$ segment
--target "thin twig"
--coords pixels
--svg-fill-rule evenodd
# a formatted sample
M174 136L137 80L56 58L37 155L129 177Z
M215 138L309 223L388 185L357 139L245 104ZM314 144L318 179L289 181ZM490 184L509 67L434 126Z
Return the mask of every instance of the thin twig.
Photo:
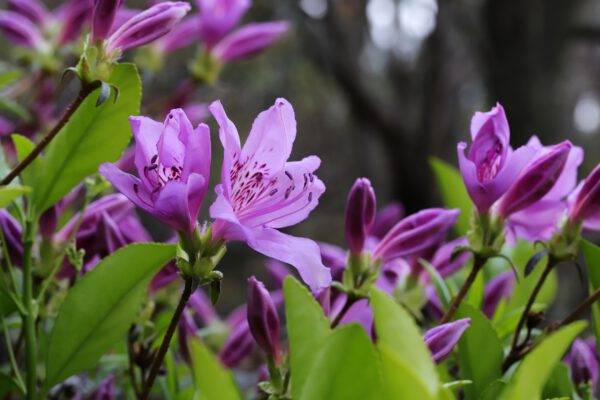
M100 86L100 82L96 81L88 84L83 84L81 89L77 97L66 110L62 117L54 127L42 139L31 152L12 169L7 176L0 181L0 186L8 185L30 164L35 160L60 131L90 93Z
M473 266L470 272L458 293L452 301L448 309L440 321L440 325L446 323L450 321L456 312L462 301L468 292L468 291L474 282L479 272L483 267L486 263L487 259L476 254L474 258Z
M335 328L341 321L345 315L349 310L356 302L359 298L355 296L349 296L346 301L343 308L340 311L331 323L331 328Z
M155 355L151 369L142 391L141 400L147 400L157 375L162 365L163 360L168 349L173 335L176 329L187 302L194 290L194 282L190 279L186 279L184 289L178 305L168 327L157 354Z
M594 303L600 299L600 288L598 288L589 296L582 302L564 319L560 322L556 328L557 329L574 321L582 313L589 307Z

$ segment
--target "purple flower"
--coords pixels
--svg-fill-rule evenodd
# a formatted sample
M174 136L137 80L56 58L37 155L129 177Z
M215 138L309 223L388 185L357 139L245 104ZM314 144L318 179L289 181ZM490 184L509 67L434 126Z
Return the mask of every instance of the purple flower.
M387 205L376 213L376 217L370 232L370 235L380 239L398 222L404 217L404 208L401 203L394 202Z
M440 325L431 329L426 332L423 338L432 355L433 360L437 363L439 363L445 359L452 351L460 339L463 333L470 325L470 318L467 318Z
M277 229L293 225L305 219L316 206L325 186L314 174L320 163L320 159L314 155L297 162L287 162L296 134L296 123L292 107L285 99L278 99L272 107L259 114L243 147L240 146L239 136L234 124L228 119L220 102L211 103L210 109L220 128L219 135L224 149L221 182L215 189L217 198L210 208L210 216L216 220L212 227L213 240L243 240L253 249L267 256L292 265L297 268L302 278L314 290L328 286L331 280L329 270L322 264L318 244L308 239L295 237L281 233Z
M573 146L568 155L563 171L551 190L534 204L510 215L506 223L507 231L507 238L510 243L514 243L519 236L529 241L548 240L556 231L560 220L567 208L566 196L574 190L577 179L577 170L583 159L583 150L579 147ZM533 136L527 144L534 148L540 156L552 150L552 146L543 146L537 137Z
M129 117L136 143L135 163L139 178L122 171L113 164L107 163L100 166L100 173L134 203L141 208L178 231L190 235L196 227L199 208L206 192L210 170L211 150L209 129L207 125L201 124L194 130L185 113L180 108L170 112L163 124L146 117Z
M356 253L362 252L366 239L375 218L376 204L376 200L374 191L369 180L365 178L358 178L352 187L348 195L345 213L345 238L351 252Z
M509 297L512 293L514 285L514 276L511 271L506 271L499 274L488 282L485 288L483 303L483 312L488 318L492 318L497 307L501 300Z
M180 49L187 46L197 40L199 28L198 19L193 17L189 17L184 19L179 23L167 34L161 38L156 43L157 48L161 49L161 51L169 53Z
M437 249L432 258L431 261L432 266L437 270L442 277L448 276L459 270L471 257L471 252L465 251L455 256L454 251L459 247L468 245L468 239L465 237L460 237L442 245Z
M255 277L248 278L247 299L247 319L250 330L255 340L265 353L277 361L279 355L279 333L280 327L276 308L270 295L262 282L258 281Z
M94 0L94 4L92 18L91 41L94 42L105 39L108 35L115 19L117 12L121 6L123 0Z
M65 244L79 224L75 237L76 247L85 250L83 273L93 268L100 259L110 254L119 248L134 242L150 242L151 238L139 221L134 212L133 207L126 197L120 194L111 194L89 204L80 220L80 213L72 217L54 237L54 241L59 244ZM61 271L61 276L72 277L74 271L68 266Z
M284 21L275 21L277 22L255 23L246 25L228 35L213 48L212 53L215 58L223 62L229 62L249 57L259 52L281 37L289 28L289 24Z
M155 5L131 18L113 32L107 40L107 52L111 53L117 50L124 51L133 48L138 47L153 41L168 33L176 23L180 21L187 13L191 8L189 4L185 2L163 2Z
M286 276L290 275L290 271L286 265L276 260L270 259L266 263L266 267L270 280L273 284L276 289L280 289L283 287L283 283Z
M200 12L198 19L200 37L207 48L211 48L227 34L230 30L236 26L241 18L249 8L251 4L251 0L197 0L196 2Z
M448 231L455 223L459 214L459 210L454 209L450 210L438 208L432 208L420 211L403 219L394 226L383 238L377 245L373 252L373 256L384 261L399 257L405 257L411 255L416 255L440 243L444 238Z
M233 330L227 338L223 346L219 352L219 358L224 365L229 368L232 368L239 364L240 361L251 353L255 343L250 330L247 320L245 320L234 326Z
M457 146L459 165L462 177L470 197L480 213L486 213L493 203L503 195L523 168L533 155L534 150L527 146L523 146L513 152L510 146L510 131L503 107L499 103L488 112L476 112L471 121L471 133L472 143L466 155L467 144L461 141Z
M11 11L0 11L0 29L9 41L17 45L33 48L38 48L43 45L44 40L41 33L35 24L19 13Z
M0 226L5 240L11 262L15 265L22 265L23 247L21 240L22 234L22 228L20 224L9 212L4 209L0 209Z
M565 361L570 369L573 382L578 386L587 384L591 384L593 392L597 387L600 373L599 372L599 364L596 352L594 348L584 340L576 338L572 345L571 349L565 358Z
M600 163L594 169L584 180L579 186L573 194L569 214L569 220L577 222L583 222L584 227L595 230L600 230Z
M93 400L112 400L116 398L115 389L115 376L111 374L101 382L96 390L92 393L91 398Z
M499 216L505 219L512 214L525 209L543 198L552 190L562 174L568 158L572 145L568 140L550 147L539 155L525 167L503 196L498 205L498 212Z
M82 31L86 25L92 13L92 5L91 1L83 0L71 0L56 11L56 18L61 24L61 29L58 38L58 45L64 45L74 41L79 38Z
M50 17L50 13L44 5L44 4L37 0L8 0L7 5L9 10L16 12L22 15L38 26L40 26L46 23Z

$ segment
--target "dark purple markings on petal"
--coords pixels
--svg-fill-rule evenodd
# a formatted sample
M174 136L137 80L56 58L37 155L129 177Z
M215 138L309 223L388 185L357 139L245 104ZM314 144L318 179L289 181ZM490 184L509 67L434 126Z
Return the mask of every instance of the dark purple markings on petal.
M291 186L287 188L285 192L285 196L284 196L286 200L288 199L290 195L292 190L293 190L293 186Z
M158 158L158 154L156 154L153 156L152 157L150 161L152 165L156 164L156 162Z
M278 189L274 189L270 191L269 194L271 196L275 195L278 191Z
M312 200L313 196L313 192L309 192L308 197L308 202L310 203Z
M285 171L285 175L291 180L293 180L293 178L291 174L287 171Z

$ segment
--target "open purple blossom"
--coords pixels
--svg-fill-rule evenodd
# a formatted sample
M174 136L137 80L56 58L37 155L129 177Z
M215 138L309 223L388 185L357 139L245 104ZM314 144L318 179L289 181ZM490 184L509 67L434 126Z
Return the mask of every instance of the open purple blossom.
M534 154L534 150L528 146L521 147L514 151L510 148L510 131L504 108L498 104L487 112L476 112L471 121L471 136L472 142L466 154L467 146L466 142L460 142L457 147L460 171L470 197L480 213L485 213L507 190Z
M583 181L572 194L569 200L570 204L569 219L577 223L582 223L585 228L592 230L600 231L600 163L592 171Z
M288 161L296 134L296 123L292 107L285 99L277 99L274 106L259 114L243 147L241 147L239 136L234 124L228 119L220 102L211 103L210 109L220 128L219 133L224 152L220 184L215 187L217 198L210 208L210 216L215 219L212 229L213 240L244 241L253 249L267 256L292 265L298 270L303 280L314 290L327 286L331 280L330 272L322 263L318 245L311 240L283 234L277 229L293 225L305 219L318 203L318 199L325 190L325 185L313 174L320 164L320 159L314 155L295 162Z
M437 326L429 330L425 333L423 338L426 344L429 349L433 359L437 363L442 362L452 351L460 339L465 330L470 326L470 318L466 318Z
M196 221L200 205L206 193L210 170L211 151L209 129L207 125L201 124L194 129L184 112L178 108L170 112L163 124L146 117L131 117L130 120L136 144L135 163L139 177L124 172L113 164L107 163L101 165L100 172L122 193L142 209L178 231L188 235L194 231L197 225Z
M543 151L532 160L520 173L503 196L498 205L498 213L500 217L505 219L509 216L519 211L526 209L542 199L552 190L561 177L573 145L568 140L556 145L551 146Z

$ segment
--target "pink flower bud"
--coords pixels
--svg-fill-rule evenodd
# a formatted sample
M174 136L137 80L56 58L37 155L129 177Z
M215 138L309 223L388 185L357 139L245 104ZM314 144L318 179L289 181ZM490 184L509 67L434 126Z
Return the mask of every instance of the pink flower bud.
M366 239L375 218L376 201L375 194L370 182L367 178L358 178L352 187L348 195L345 213L345 237L351 252L356 253L362 252Z
M114 22L117 12L121 6L123 0L95 0L92 17L91 41L94 42L105 39L108 35Z
M37 48L42 44L43 40L41 33L34 23L19 13L11 11L0 11L0 29L9 41L17 45L33 48Z
M212 53L215 58L223 62L228 62L247 58L259 52L271 44L278 39L288 30L289 26L287 22L281 21L279 22L255 23L246 25L230 34L224 38L213 48Z
M251 333L258 345L270 356L277 360L279 354L279 320L276 308L270 295L262 282L258 281L255 277L248 278L247 301L247 318Z
M463 333L470 325L470 318L465 318L449 323L440 325L426 332L423 338L431 353L433 359L436 363L440 363L442 361L450 354L460 339Z
M570 220L575 221L584 222L584 225L600 230L600 163L594 169L584 180L575 195L575 200L569 214Z

